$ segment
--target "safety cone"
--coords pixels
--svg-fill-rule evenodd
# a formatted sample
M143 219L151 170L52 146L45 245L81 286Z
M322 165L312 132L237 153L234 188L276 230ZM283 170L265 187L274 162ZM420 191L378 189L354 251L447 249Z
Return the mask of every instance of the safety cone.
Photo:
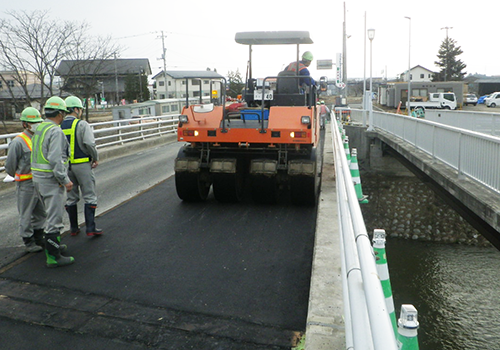
M351 176L353 181L356 193L359 203L364 204L368 203L369 202L366 195L363 195L362 191L361 182L358 164L357 157L357 149L353 148L352 151L352 155L350 155L350 163L349 167L351 172Z
M346 156L348 164L350 165L351 161L351 156L349 148L349 145L348 136L345 136L344 143L344 149Z
M398 331L391 286L388 267L385 245L386 241L386 235L385 230L381 229L375 229L373 236L373 250L375 255L376 261L376 267L381 283L384 294L387 309L392 323L395 336L396 338L398 335Z

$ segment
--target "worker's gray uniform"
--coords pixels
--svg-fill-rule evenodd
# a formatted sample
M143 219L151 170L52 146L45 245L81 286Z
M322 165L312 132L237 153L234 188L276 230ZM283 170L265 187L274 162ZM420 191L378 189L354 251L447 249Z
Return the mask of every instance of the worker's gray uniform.
M63 222L65 194L66 190L64 186L70 182L67 172L68 172L69 145L63 132L59 126L48 117L45 122L52 123L56 126L47 130L43 141L41 147L43 155L47 160L49 164L46 166L38 164L35 155L37 145L33 142L32 161L32 165L33 181L37 192L41 198L45 206L47 214L46 229L46 233L60 233L64 226ZM42 130L43 122L37 129L35 136ZM45 167L51 171L42 171L36 169Z
M35 193L33 182L31 178L24 179L24 176L31 174L31 150L26 143L21 137L15 137L9 145L8 153L5 165L5 172L16 179L16 185L17 205L19 216L19 233L22 238L29 238L34 235L33 229L43 229L46 218L46 213L42 202ZM27 132L23 133L31 139L31 134Z
M98 161L98 155L93 132L89 124L83 120L79 120L76 129L76 141L82 152L89 157L89 161L81 163L71 163L68 174L70 179L73 183L73 189L68 194L66 204L67 206L76 205L80 199L80 191L85 203L86 204L97 205L97 197L95 187L95 177L94 172L91 166L92 161ZM65 116L65 122L74 120L75 116L71 115Z

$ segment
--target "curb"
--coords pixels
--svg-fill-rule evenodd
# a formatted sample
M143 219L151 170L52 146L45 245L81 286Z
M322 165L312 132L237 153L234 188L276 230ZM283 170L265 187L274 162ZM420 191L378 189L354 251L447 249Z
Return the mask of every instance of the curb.
M333 160L333 148L330 129L326 127L324 147L321 190L319 198L311 278L308 312L306 327L306 337L305 350L345 349L345 333L342 286L339 227L336 191L335 170Z

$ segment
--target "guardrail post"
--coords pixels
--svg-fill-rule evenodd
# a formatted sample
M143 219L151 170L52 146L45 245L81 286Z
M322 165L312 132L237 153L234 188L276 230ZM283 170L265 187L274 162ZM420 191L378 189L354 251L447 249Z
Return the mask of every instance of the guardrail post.
M397 339L398 345L399 350L419 350L418 339L418 329L419 325L418 318L418 313L416 309L413 305L409 304L402 304L401 310L400 317L398 321L398 335Z
M361 184L361 181L359 169L357 158L357 149L353 148L351 152L351 161L349 166L351 174L352 179L358 200L361 204L365 204L369 202L366 195L363 195Z
M375 229L373 235L373 248L375 256L376 262L376 266L378 274L380 278L385 299L387 309L393 326L395 337L397 337L398 333L397 328L397 324L391 286L386 253L385 245L386 241L386 235L385 230L381 229Z
M348 164L350 166L351 158L349 147L348 135L347 137L346 135L343 144L344 142L344 149L346 156Z

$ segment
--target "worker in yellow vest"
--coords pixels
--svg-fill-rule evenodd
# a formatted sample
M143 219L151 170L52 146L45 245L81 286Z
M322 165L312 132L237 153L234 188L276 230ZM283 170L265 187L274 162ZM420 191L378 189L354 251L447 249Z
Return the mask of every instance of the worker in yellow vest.
M45 240L46 266L51 267L65 266L74 263L74 258L63 256L60 234L64 226L63 221L64 211L65 193L72 190L73 184L68 176L69 154L69 146L63 131L59 126L62 122L67 112L64 100L56 95L48 99L44 107L46 120L37 127L32 139L33 145L31 159L31 167L35 189L37 193L41 198L45 206L47 213Z
M37 127L43 120L39 111L33 107L27 107L22 112L20 118L24 131L15 137L10 144L5 165L6 173L13 177L16 184L16 188L17 204L19 216L19 233L23 240L27 252L38 252L43 250L44 244L43 238L44 234L44 227L47 215L43 204L39 197L35 195L35 191L32 179L31 166L32 136Z
M83 106L81 100L75 96L70 96L65 99L66 107L69 112L62 122L61 127L65 134L70 145L70 160L69 177L73 184L73 188L68 194L66 206L70 221L70 231L72 236L76 236L79 232L77 204L80 199L80 191L84 201L84 214L86 226L86 232L87 236L99 236L103 233L101 229L96 228L95 215L97 204L94 169L98 166L98 155L93 132L89 124L85 121L79 119L83 112Z

